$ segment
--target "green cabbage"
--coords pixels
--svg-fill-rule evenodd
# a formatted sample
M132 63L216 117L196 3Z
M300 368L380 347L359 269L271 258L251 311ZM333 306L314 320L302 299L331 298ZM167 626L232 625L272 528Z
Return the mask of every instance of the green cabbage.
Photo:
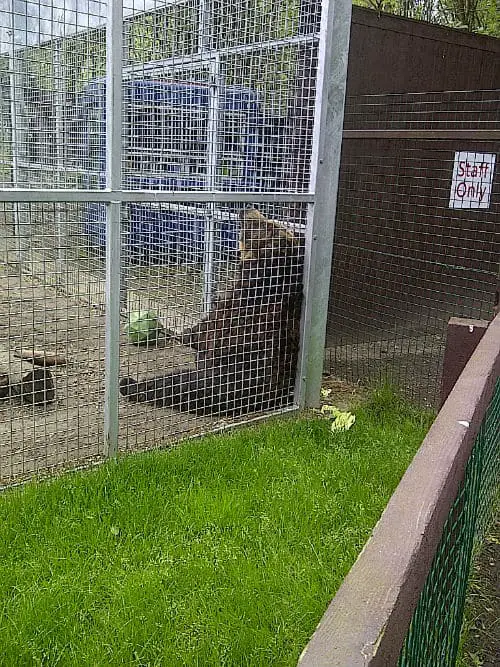
M144 311L132 311L129 316L129 321L125 328L125 332L130 342L137 345L155 342L163 332L163 327L157 315L152 311Z

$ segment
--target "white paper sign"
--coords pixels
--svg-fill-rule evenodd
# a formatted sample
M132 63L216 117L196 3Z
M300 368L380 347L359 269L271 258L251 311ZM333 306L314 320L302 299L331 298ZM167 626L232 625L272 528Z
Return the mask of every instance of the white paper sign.
M495 155L471 152L456 152L451 187L449 207L464 209L489 208L492 183L495 164Z

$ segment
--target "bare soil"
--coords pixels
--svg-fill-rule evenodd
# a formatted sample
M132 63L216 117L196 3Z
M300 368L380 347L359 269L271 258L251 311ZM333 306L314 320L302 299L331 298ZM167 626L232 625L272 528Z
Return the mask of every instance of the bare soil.
M3 265L0 269L0 342L11 350L38 349L65 357L69 363L51 368L56 386L56 399L53 404L36 406L22 404L19 398L0 400L0 486L30 477L34 474L45 474L55 469L87 465L105 458L104 416L105 314L103 308L91 306L87 299L70 296L55 287L39 283L31 276L22 273L15 266ZM122 452L167 445L178 439L225 427L235 420L201 418L143 404L132 404L119 397L119 447ZM145 377L168 372L179 366L185 366L193 361L193 352L169 339L162 346L145 348L131 345L122 331L120 338L120 376ZM363 394L364 388L326 376L322 385L331 391L326 401L342 408L353 407Z
M0 484L41 472L56 466L70 466L100 458L104 455L105 442L103 420L104 406L105 315L101 308L91 307L87 301L67 296L53 287L37 284L29 277L10 267L2 266L0 270L0 342L11 349L36 348L65 356L69 364L52 368L56 386L56 400L52 405L34 406L23 404L16 398L0 401ZM120 426L120 449L135 449L155 446L183 435L195 434L213 425L213 421L141 404L132 404L120 399L119 404ZM122 333L120 343L120 375L143 376L158 374L192 362L191 351L170 340L163 347L139 348L130 344Z
M355 409L364 398L366 398L368 391L361 383L354 383L341 380L329 374L324 373L322 380L322 398L321 403L327 405L333 405L342 410L350 410Z
M337 376L352 381L356 378L364 385L371 386L387 382L396 387L407 399L428 407L436 407L439 395L442 367L446 335L446 329L444 325L442 332L423 335L397 335L391 340L358 341L346 344L342 341L325 349L325 368L329 369ZM379 332L380 337L384 336L384 332Z

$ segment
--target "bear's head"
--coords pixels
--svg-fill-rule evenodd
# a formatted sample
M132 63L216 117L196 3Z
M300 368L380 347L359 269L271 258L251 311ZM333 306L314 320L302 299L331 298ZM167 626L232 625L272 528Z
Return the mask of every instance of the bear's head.
M298 248L303 244L303 237L295 234L284 225L276 221L267 218L255 208L250 207L240 213L240 233L239 244L241 261L256 260L264 258L272 258L296 253Z
M269 299L282 301L288 297L302 294L305 242L304 235L290 230L282 223L267 218L256 209L252 207L243 211L240 215L240 287L252 290L254 299L262 304L269 303Z

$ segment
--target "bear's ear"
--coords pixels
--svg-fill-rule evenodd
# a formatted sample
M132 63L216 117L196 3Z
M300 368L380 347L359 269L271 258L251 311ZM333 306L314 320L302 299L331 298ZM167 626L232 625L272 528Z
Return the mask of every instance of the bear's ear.
M250 259L259 248L265 240L269 236L270 226L268 219L264 216L254 207L248 207L240 213L241 224L240 227L240 250L242 259Z

